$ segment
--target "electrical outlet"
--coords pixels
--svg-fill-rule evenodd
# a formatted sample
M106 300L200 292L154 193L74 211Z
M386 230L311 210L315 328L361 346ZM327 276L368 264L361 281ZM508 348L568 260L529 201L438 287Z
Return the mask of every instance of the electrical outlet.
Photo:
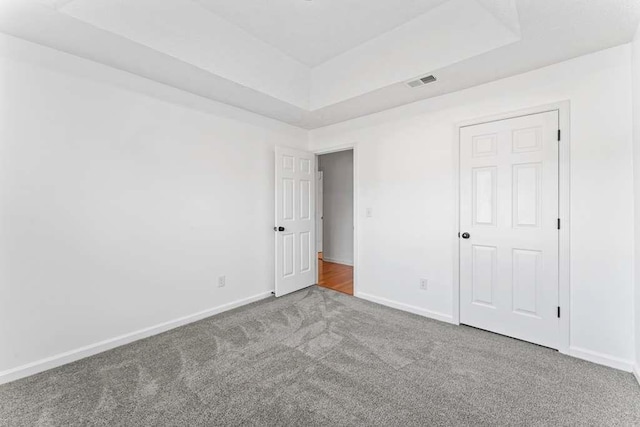
M226 276L223 275L218 277L218 287L224 287L226 284Z
M420 279L420 289L426 291L428 288L428 280L423 278L424 279Z

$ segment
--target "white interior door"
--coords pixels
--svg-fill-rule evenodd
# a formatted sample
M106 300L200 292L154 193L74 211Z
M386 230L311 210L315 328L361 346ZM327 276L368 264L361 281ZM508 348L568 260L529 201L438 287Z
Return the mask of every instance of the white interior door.
M315 284L316 279L315 226L315 154L286 148L276 147L275 158L275 174L276 178L275 193L275 212L276 224L274 229L276 236L275 268L276 272L275 289L275 296L281 296Z
M558 211L558 142L559 114L554 111L460 128L460 319L462 323L556 349L559 340Z
M316 206L316 252L323 252L323 171L318 171L317 177Z

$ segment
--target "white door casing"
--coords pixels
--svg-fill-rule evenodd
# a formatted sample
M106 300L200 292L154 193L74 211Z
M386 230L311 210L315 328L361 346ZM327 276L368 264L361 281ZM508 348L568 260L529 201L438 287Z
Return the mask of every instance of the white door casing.
M275 296L279 297L315 284L316 280L315 225L315 155L307 152L281 147L276 147L275 154L275 216L276 222L274 230L276 235L275 250Z
M316 208L317 206L316 213L316 252L323 252L323 171L318 171L317 174Z
M559 120L558 111L551 111L460 128L460 232L470 234L469 239L460 238L460 322L466 324L549 347L558 349L559 339L558 298L559 294L558 257L558 138Z

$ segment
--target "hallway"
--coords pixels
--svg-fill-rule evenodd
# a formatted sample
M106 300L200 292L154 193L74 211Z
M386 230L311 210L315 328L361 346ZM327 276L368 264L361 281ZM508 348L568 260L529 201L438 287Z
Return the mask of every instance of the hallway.
M321 252L318 255L318 286L330 289L350 295L353 295L353 267L341 264L333 263L324 261Z

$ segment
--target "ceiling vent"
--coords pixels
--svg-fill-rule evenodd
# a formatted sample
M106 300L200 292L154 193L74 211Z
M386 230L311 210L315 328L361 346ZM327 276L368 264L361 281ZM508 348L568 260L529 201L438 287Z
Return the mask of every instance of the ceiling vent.
M433 75L429 75L418 79L407 82L405 84L411 88L417 88L436 81L437 80Z

